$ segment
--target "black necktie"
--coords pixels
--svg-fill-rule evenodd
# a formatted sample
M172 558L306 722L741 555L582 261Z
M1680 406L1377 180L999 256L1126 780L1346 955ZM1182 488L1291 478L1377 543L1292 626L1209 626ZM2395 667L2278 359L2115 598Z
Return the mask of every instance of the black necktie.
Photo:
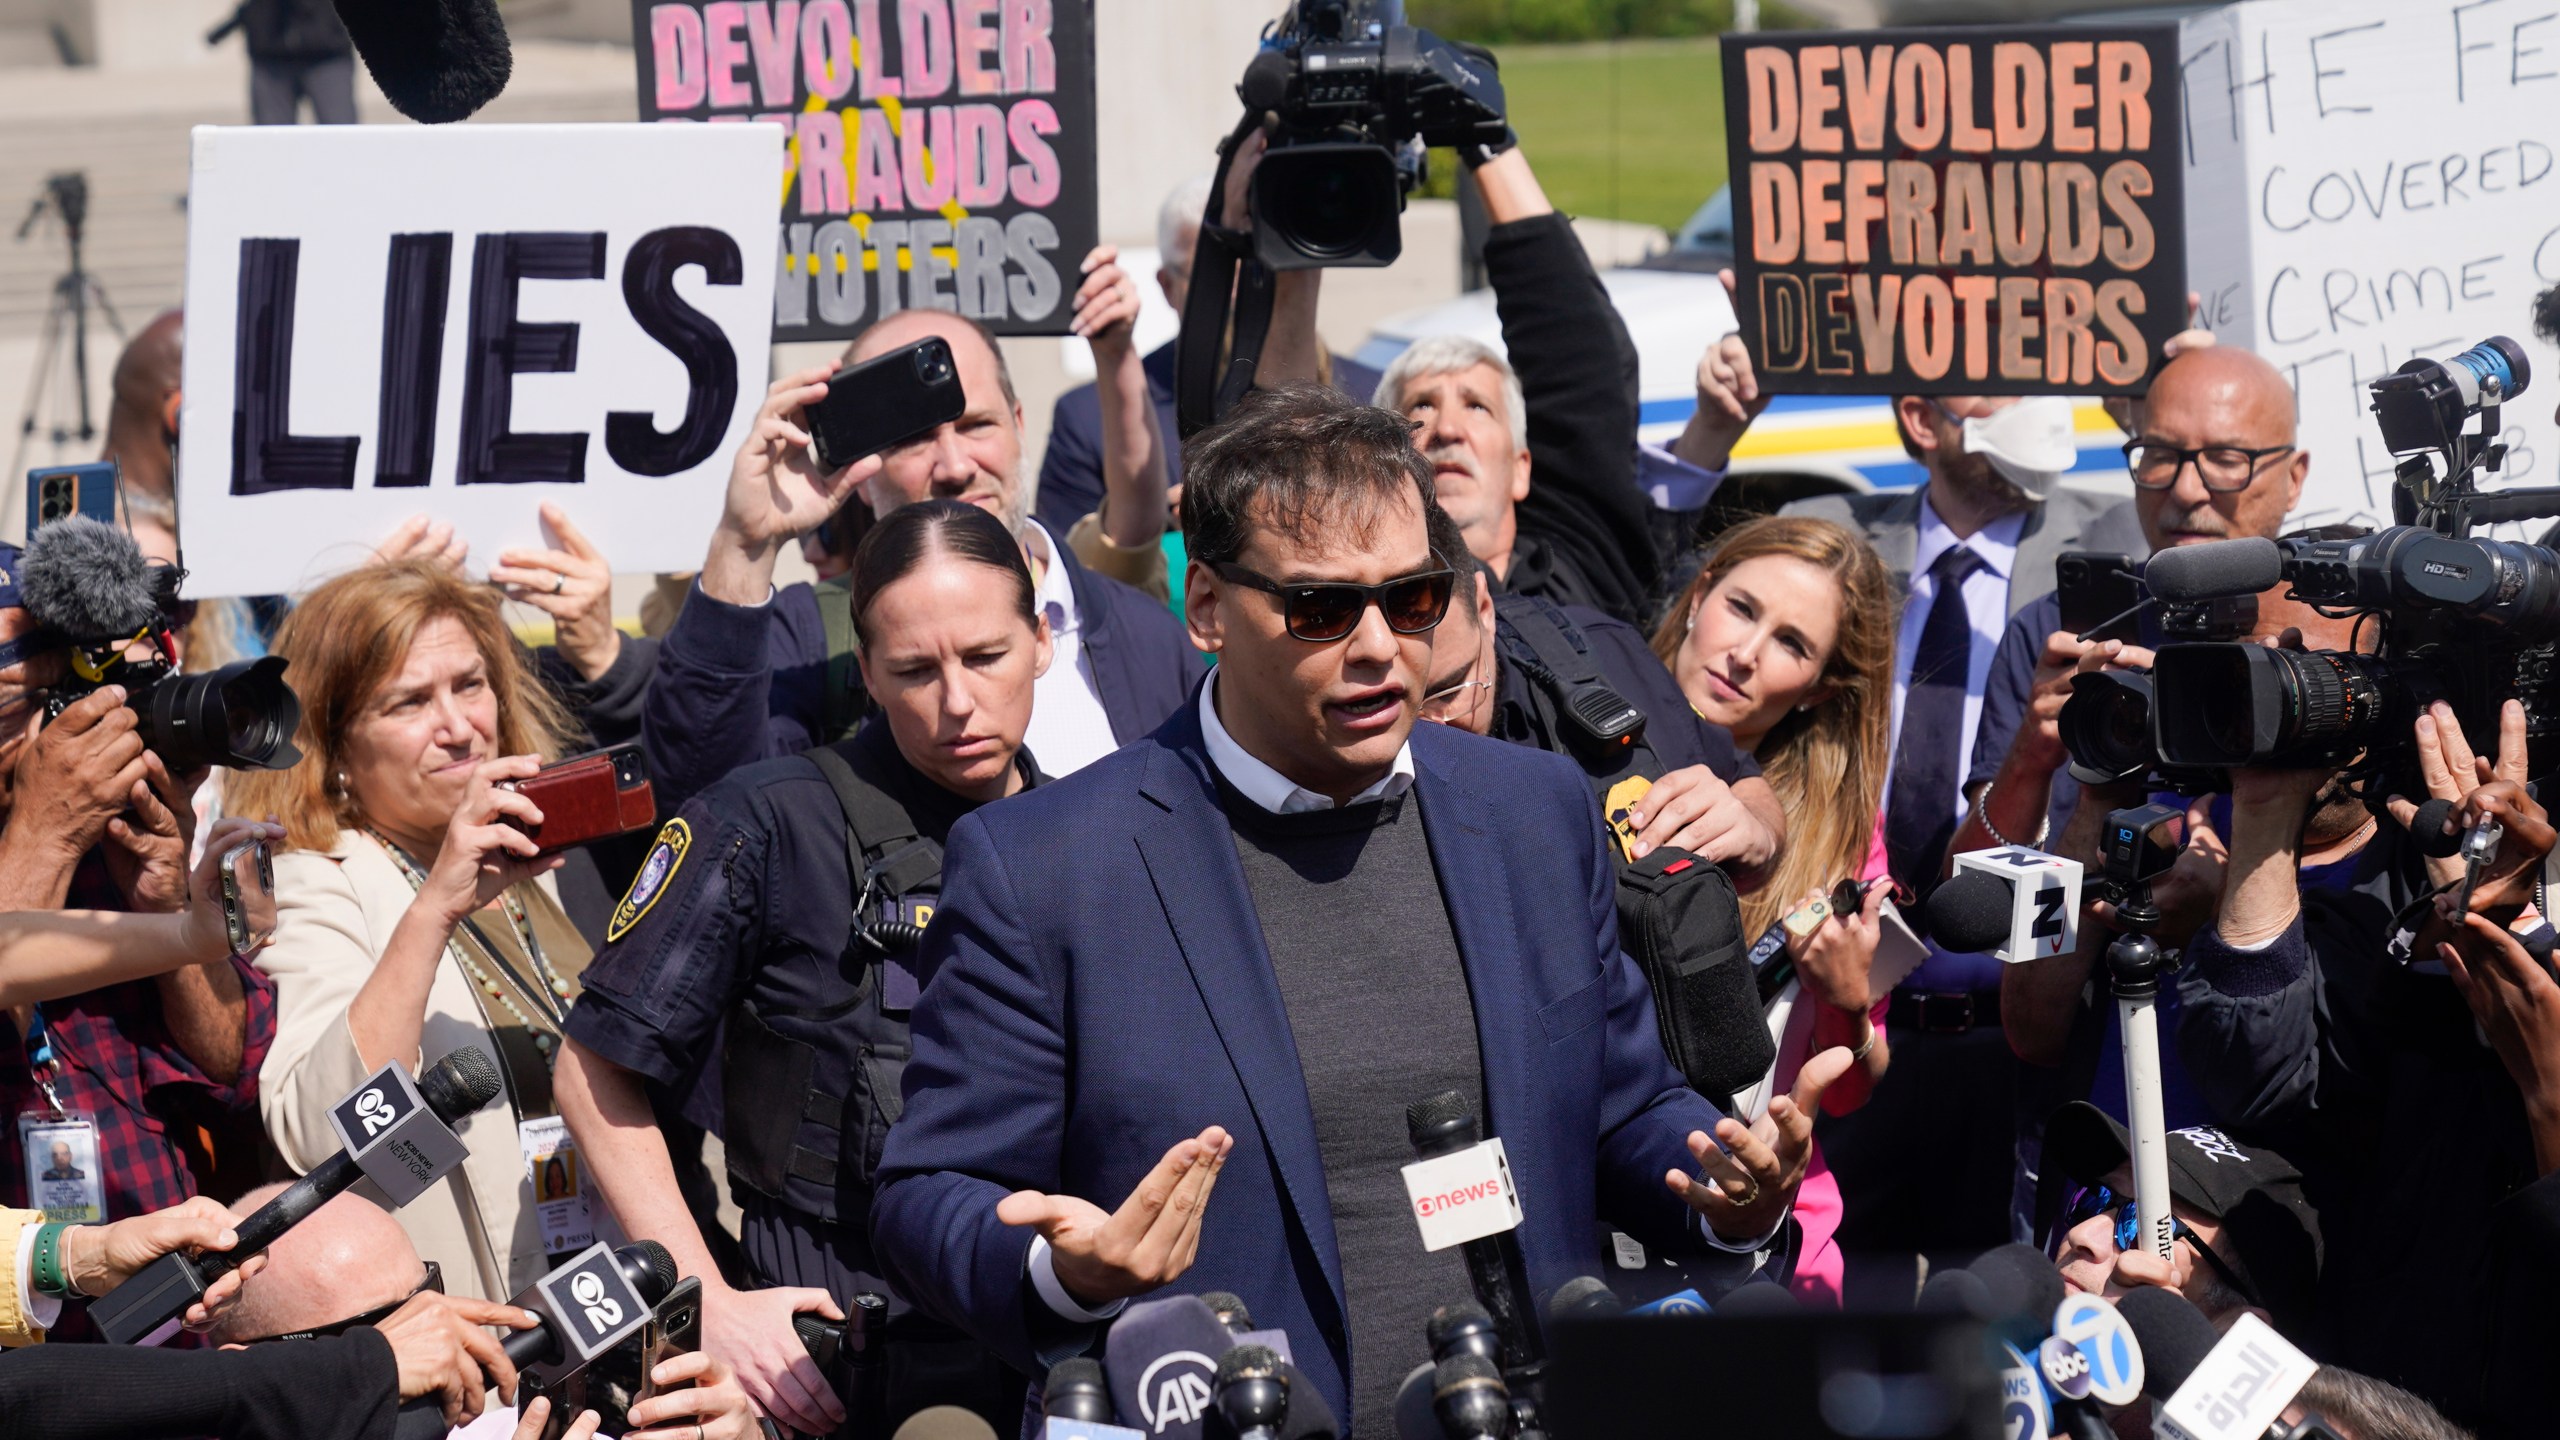
M1958 545L1942 553L1928 570L1936 589L1918 643L1906 692L1888 799L1886 837L1891 874L1905 885L1923 893L1935 883L1955 826L1955 796L1961 784L1964 712L1970 667L1973 628L1963 593L1964 581L1984 564L1969 548Z

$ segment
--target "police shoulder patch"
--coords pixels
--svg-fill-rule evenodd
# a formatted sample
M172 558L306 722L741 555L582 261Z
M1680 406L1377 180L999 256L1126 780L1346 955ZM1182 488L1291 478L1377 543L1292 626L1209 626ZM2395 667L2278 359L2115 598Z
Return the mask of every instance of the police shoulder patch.
M648 912L679 868L689 848L691 836L687 822L680 818L668 821L660 831L626 893L611 918L605 937L608 944L618 941Z

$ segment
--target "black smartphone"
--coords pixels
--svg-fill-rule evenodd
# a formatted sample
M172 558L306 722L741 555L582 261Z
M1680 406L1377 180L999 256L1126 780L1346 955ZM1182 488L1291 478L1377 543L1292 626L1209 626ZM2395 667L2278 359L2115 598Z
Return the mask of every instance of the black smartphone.
M806 409L807 427L819 465L830 473L957 419L965 409L963 390L949 344L940 337L929 337L904 348L849 366L829 378L827 396Z
M2142 563L2121 553L2072 551L2059 555L2056 567L2056 587L2061 612L2060 627L2077 637L2104 626L2092 639L2131 641L2137 639L2137 617L2127 614L2145 598L2141 580Z

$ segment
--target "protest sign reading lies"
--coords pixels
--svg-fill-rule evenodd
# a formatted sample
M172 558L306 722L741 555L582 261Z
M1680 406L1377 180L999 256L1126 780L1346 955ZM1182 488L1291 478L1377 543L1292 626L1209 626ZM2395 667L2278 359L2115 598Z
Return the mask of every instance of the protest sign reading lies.
M2560 388L2560 350L2530 333L2532 298L2560 275L2560 6L2468 3L2434 8L2376 0L2256 0L2187 17L2181 26L2190 188L2201 202L2187 216L2192 275L2203 302L2199 323L2275 362L2296 390L2298 440L2313 456L2294 524L2390 523L2393 463L2370 416L2368 383L2416 357L2443 359L2494 333L2522 343L2534 370L2529 393L2500 415L2508 456L2493 484L2552 485L2560 453L2551 392ZM2539 521L2498 532L2522 539L2546 528Z
M772 129L601 125L197 128L193 136L179 488L191 597L289 592L353 563L404 519L420 512L455 525L481 566L508 546L544 547L537 505L555 500L621 571L691 568L718 514L731 454L744 439L766 385L771 307L770 239L779 166Z
M643 119L778 122L787 133L774 321L777 341L848 338L885 315L907 307L954 309L1003 334L1066 334L1083 257L1098 240L1092 0L632 0Z
M2186 318L2175 30L2165 27L1901 29L1726 37L1723 50L1740 327L1765 384L1775 392L1988 394L2137 392Z

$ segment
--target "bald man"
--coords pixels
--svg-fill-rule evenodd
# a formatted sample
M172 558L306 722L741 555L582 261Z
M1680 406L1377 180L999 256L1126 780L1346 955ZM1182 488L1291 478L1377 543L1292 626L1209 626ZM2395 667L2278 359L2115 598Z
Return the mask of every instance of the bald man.
M112 378L112 398L102 459L116 462L126 498L133 507L174 523L174 470L182 380L182 312L175 309L162 312L131 337L120 354Z
M393 1215L359 1194L344 1193L325 1203L268 1247L266 1267L243 1283L236 1301L218 1316L208 1335L218 1345L235 1346L383 1322L426 1290L441 1293L442 1278L422 1259ZM744 1393L727 1367L705 1353L691 1353L662 1361L653 1377L667 1392L631 1407L626 1435L639 1440L748 1440L758 1429ZM470 1436L506 1436L518 1429L514 1412L494 1402L468 1429ZM287 1188L279 1183L251 1191L229 1207L234 1218L244 1218ZM492 1382L514 1373L494 1361L495 1346L474 1343L471 1354ZM455 1304L453 1326L486 1336L457 1315L463 1308L482 1319L495 1310L479 1301Z
M1181 705L1206 667L1165 605L1086 568L1058 536L1032 516L1034 479L1025 462L1022 411L1000 347L977 322L943 310L906 310L874 323L844 355L850 365L938 336L951 347L964 394L960 418L836 472L822 472L807 443L805 407L825 397L829 369L812 369L775 383L738 458L703 568L661 650L644 719L660 809L667 811L734 768L842 739L862 711L841 692L852 682L850 626L832 626L811 586L773 587L779 549L857 497L879 515L930 496L957 499L986 508L1020 538L1057 650L1038 686L1026 744L1046 774L1063 775L1152 730ZM1076 324L1102 348L1135 310L1134 293L1105 246L1090 257ZM1132 404L1133 423L1104 425L1105 470L1145 469L1160 496L1162 457L1146 450L1155 438Z
M217 1344L235 1344L328 1327L353 1317L387 1312L429 1285L427 1268L396 1218L359 1194L345 1193L330 1200L268 1247L268 1266L243 1284L238 1300L219 1317L208 1333ZM253 1190L229 1207L234 1218L243 1218L283 1192L286 1186L278 1183Z
M2236 347L2208 346L2180 352L2156 376L2125 451L2136 487L2135 512L2151 550L2250 536L2274 538L2302 495L2310 455L2296 444L2294 393L2268 361ZM2058 832L2076 804L2078 787L2069 774L2056 718L2076 673L2104 665L2149 666L2149 648L2105 642L2085 645L2061 630L2059 596L2051 592L2029 603L2011 620L1993 661L1966 791L1974 807L1950 848L1952 853L2012 842L2031 845Z
M2307 478L2309 455L2296 444L2294 396L2279 372L2264 359L2235 347L2185 348L2157 373L2126 448L2136 489L2135 514L2152 549L2279 533ZM2143 644L2083 643L2061 629L2059 597L2048 592L2014 615L1994 656L1966 790L1972 804L1949 852L2018 843L2096 864L2099 828L2109 810L2143 804L2150 798L2138 780L2085 791L2069 774L2057 718L2077 673L2107 666L2148 668L2157 633L2146 616ZM2021 1072L2019 1172L2035 1170L2037 1119L2065 1100L2088 1098L2120 1116L2123 1104L2121 1052L2112 1006L2100 995L2087 1015L2081 995L2105 933L2094 925L2080 954L2002 968L2000 1018L2009 1046L2030 1068ZM2174 1055L2163 1055L2166 1108L2171 1127L2214 1123ZM2320 621L2276 602L2282 588L2262 601L2262 627L2271 635L2289 620ZM2071 1043L2083 1024L2100 1033L2094 1069L2052 1070L2092 1048ZM2176 997L2163 993L2162 1033L2174 1033ZM2209 915L2209 898L2181 919L2189 929ZM2023 1184L2012 1217L2021 1226L2029 1220ZM2313 645L2345 638L2319 632Z

